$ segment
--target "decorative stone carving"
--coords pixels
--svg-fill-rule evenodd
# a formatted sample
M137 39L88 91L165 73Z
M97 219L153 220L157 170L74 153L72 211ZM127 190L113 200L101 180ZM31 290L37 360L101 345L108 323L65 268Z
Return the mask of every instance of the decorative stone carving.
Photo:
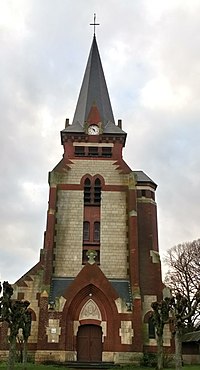
M88 263L92 264L91 265L95 263L95 259L97 255L97 252L94 250L89 250L86 252L86 256L88 257Z
M134 334L132 326L132 322L130 321L121 321L121 327L119 331L119 332L121 339L121 343L124 344L132 344L132 339L134 335Z
M102 319L101 313L98 306L97 305L92 299L89 299L85 304L82 309L80 313L79 320L89 319L93 319L101 321Z

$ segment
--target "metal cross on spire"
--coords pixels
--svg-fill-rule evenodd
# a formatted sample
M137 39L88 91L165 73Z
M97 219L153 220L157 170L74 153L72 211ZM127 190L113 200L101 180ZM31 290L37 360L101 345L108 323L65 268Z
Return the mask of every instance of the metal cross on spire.
M96 13L94 13L94 23L89 24L93 26L94 26L94 36L95 34L95 27L101 24L96 23Z

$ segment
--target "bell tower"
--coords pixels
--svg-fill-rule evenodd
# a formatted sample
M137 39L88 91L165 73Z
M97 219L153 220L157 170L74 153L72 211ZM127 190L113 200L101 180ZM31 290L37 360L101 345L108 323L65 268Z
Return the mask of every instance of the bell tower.
M22 296L30 301L35 317L30 347L34 354L36 361L52 360L61 361L113 362L118 363L131 361L144 351L155 351L156 342L149 330L149 313L151 309L151 302L162 298L161 268L158 249L157 214L155 198L156 184L142 171L132 170L124 160L122 154L125 146L127 133L122 129L121 119L116 125L100 57L95 34L94 35L72 123L67 119L64 128L61 132L61 140L64 150L63 158L49 174L49 198L45 236L39 263L15 283L16 296Z

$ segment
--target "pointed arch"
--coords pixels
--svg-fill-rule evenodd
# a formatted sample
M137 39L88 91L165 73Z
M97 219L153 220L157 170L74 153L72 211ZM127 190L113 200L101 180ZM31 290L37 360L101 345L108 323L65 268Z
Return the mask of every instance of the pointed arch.
M117 308L112 299L101 290L92 284L89 284L79 291L77 295L74 297L69 306L66 301L64 309L61 322L62 330L62 338L61 340L65 341L65 345L67 350L72 350L72 348L76 348L77 342L77 335L80 325L97 325L101 326L104 338L104 345L109 351L109 346L113 343L118 336L118 332L117 327L115 324L114 318L117 314ZM88 307L91 303L91 298L92 296L93 309L95 313L93 317L89 314L87 318L84 312ZM109 322L109 331L107 326Z
M61 319L60 321L62 330L61 331L61 339L65 344L66 350L73 350L76 346L76 337L79 325L84 323L98 325L102 326L102 328L104 335L104 350L111 350L111 343L114 343L119 336L117 325L114 320L118 315L117 307L115 302L118 297L118 295L103 273L100 269L97 264L91 265L87 263L77 276L73 283L70 286L63 295L67 297L63 310ZM100 311L102 320L90 319L86 320L86 319L80 321L80 312L89 299L92 299L98 307ZM109 322L109 330L106 329L108 324Z
M92 200L91 184L91 181L87 176L84 182L84 204L90 204Z

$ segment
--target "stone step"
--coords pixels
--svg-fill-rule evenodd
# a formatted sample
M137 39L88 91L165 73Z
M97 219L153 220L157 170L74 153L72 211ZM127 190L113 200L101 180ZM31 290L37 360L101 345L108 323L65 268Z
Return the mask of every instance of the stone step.
M68 368L85 369L91 369L89 370L96 369L108 369L112 368L116 366L117 365L113 363L115 362L83 362L75 361L73 362L65 362L65 364Z

